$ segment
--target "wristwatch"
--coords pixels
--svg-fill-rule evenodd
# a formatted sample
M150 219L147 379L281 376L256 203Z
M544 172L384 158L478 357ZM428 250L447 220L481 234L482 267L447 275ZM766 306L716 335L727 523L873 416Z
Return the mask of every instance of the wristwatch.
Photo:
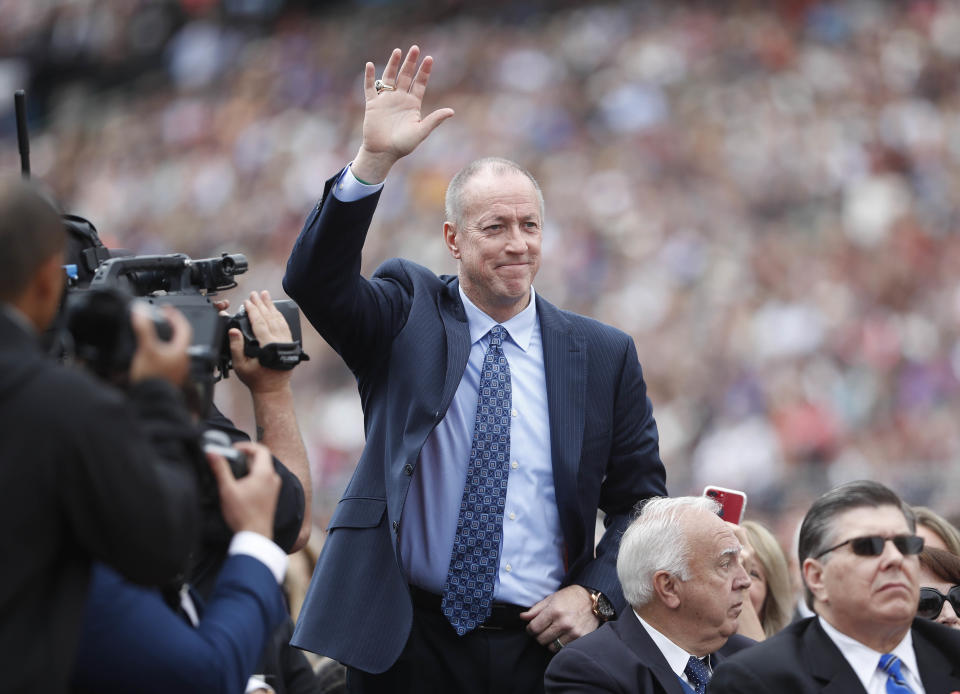
M598 619L602 623L615 619L616 613L612 604L606 596L600 590L589 590L592 598L592 612Z

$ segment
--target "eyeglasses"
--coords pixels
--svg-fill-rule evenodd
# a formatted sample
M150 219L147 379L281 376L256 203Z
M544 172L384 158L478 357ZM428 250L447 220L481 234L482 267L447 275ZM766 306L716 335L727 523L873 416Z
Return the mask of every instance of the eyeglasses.
M886 541L890 540L902 555L916 555L922 551L924 544L924 539L916 535L897 535L887 538L880 536L866 536L849 539L834 546L822 551L812 558L816 559L849 543L853 553L859 556L878 556L883 553Z
M956 613L960 616L960 585L954 585L945 596L934 588L924 587L920 589L919 605L917 615L929 619L936 619L939 615L945 601L949 601Z

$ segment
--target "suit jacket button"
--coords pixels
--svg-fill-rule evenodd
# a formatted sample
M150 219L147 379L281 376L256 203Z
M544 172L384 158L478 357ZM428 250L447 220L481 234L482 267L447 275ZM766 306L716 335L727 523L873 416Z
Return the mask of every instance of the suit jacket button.
M404 468L403 469L404 474L408 475L409 476L413 474L413 466L409 464L405 464Z
M392 523L392 527L394 531L394 532L398 532L399 528L399 522L397 521L393 521Z

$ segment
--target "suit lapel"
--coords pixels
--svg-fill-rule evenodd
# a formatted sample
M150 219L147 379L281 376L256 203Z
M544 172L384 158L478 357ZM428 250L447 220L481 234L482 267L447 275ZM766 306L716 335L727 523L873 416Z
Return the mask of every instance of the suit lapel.
M441 294L438 308L443 322L446 341L446 370L437 412L438 416L446 413L463 377L469 355L471 344L466 315L458 290L458 280L454 279L448 284L447 294Z
M577 490L577 475L583 439L586 390L586 345L582 336L574 333L571 325L558 309L537 295L537 310L541 331L549 415L551 453L557 502L562 527L569 544L580 544L584 523L580 515Z
M818 619L814 618L803 636L805 658L810 672L815 678L823 683L822 694L865 694L864 687L844 656L820 626Z
M612 627L617 631L621 639L638 657L642 663L646 665L651 673L667 694L689 694L692 690L670 667L664 656L631 609L628 608L617 620L611 623Z
M912 630L913 645L921 678L925 691L929 694L936 692L952 692L960 690L960 663L951 662L941 649L918 625L920 618L914 620L914 626Z

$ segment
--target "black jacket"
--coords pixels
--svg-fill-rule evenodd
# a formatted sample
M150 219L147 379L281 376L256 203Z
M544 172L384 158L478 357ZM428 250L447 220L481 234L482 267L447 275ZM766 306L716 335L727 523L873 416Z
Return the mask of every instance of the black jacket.
M779 633L751 649L728 660L716 671L707 689L708 694L788 692L792 694L863 694L864 689L859 679L842 654L820 625L817 616L791 624ZM926 619L915 618L912 628L912 637L921 679L927 694L949 694L960 689L960 632Z
M111 565L135 583L154 584L170 581L185 568L188 556L195 546L199 515L195 468L200 463L196 432L176 390L164 381L147 381L134 387L127 397L84 373L52 362L40 353L37 340L0 307L0 558L0 664L4 692L63 692L71 668L92 558Z

